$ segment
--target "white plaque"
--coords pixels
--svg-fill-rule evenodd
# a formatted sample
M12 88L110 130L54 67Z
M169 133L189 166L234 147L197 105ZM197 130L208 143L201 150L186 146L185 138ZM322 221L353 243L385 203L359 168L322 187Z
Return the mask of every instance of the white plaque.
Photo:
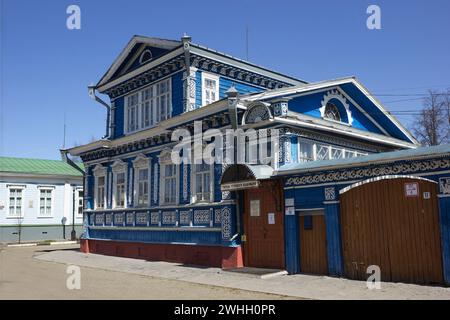
M251 200L250 203L250 216L260 216L260 201L259 199L257 200Z
M285 206L288 207L294 206L294 198L286 198L285 201Z
M414 183L405 183L405 193L406 197L417 197L419 193L419 186L417 182L412 182Z
M268 213L268 224L275 224L275 214L273 213Z
M295 215L295 207L286 207L285 210L285 215Z

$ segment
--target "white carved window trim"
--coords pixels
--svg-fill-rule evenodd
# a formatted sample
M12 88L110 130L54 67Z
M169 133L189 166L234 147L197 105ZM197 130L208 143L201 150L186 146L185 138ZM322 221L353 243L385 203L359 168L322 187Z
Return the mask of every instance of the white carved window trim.
M112 194L112 204L113 208L127 208L127 200L128 178L128 168L127 163L126 163L121 160L118 160L113 163L112 168L113 175ZM117 178L119 174L123 174L124 176L124 182L123 199L124 203L122 207L117 204Z
M175 205L179 203L179 165L175 165L172 163L171 156L171 152L166 150L160 153L159 157L159 161L160 167L159 165L160 177L160 205ZM171 202L165 201L165 180L175 177L175 199ZM168 165L174 165L175 170L174 176L166 177L165 174L165 170Z
M210 73L204 72L201 73L202 93L202 106L213 103L214 102L219 100L219 76ZM215 86L214 91L211 90L206 87L206 82L209 81L215 82ZM206 96L208 92L211 99L207 100ZM214 94L214 98L211 98L211 94Z
M133 202L135 207L147 207L150 205L151 193L151 168L149 159L144 155L140 154L133 160L134 176L134 183ZM147 181L147 203L140 205L139 202L139 190L140 186L139 175L139 170L147 169L148 174Z
M7 185L8 191L7 206L6 204L7 212L7 218L13 218L20 219L24 217L24 202L25 204L24 197L24 191L27 187L24 185ZM11 189L16 190L20 190L21 194L21 205L20 207L21 209L19 214L17 214L17 197L13 197L15 198L14 210L15 214L13 215L10 214L10 207Z
M322 118L328 121L334 122L342 124L351 126L353 121L352 114L350 110L350 106L348 102L346 97L337 89L334 89L329 91L323 96L323 100L321 102L321 108L319 108L320 113ZM341 121L338 121L325 117L325 112L327 104L333 99L337 100L344 106L346 113L348 121L348 122L343 121L342 118L342 114L340 114ZM331 104L333 104L332 101Z
M94 209L105 209L106 205L107 195L107 188L106 167L101 166L103 165L97 164L93 170L94 178ZM103 189L103 204L101 207L98 202L99 180L102 176L104 178Z

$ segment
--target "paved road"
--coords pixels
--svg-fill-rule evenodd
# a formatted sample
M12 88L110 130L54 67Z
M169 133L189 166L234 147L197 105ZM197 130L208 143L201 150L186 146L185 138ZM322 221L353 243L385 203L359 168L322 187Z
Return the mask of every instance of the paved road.
M78 251L53 251L35 257L41 260L81 266L163 279L189 282L197 284L251 291L293 297L315 299L450 299L450 288L426 286L407 284L382 282L380 290L369 290L365 281L359 281L323 276L299 274L262 279L254 275L223 271L219 268L201 268L165 262L159 262L91 254L84 254Z
M0 248L0 299L164 299L287 299L284 296L192 283L182 281L158 278L134 274L87 267L81 267L81 290L68 290L66 286L67 275L66 273L67 265L60 263L39 260L32 257L48 252L58 250L74 250L76 246L44 246L32 247Z

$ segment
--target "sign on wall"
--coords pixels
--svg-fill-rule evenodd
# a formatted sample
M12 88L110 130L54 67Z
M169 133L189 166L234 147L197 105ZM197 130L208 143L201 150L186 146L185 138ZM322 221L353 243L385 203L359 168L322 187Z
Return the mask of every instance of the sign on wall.
M258 199L256 200L251 200L250 203L250 216L260 216L260 200Z
M285 210L285 215L295 215L295 207L286 207Z
M271 225L275 224L275 213L268 213L268 224L272 224Z
M290 207L294 206L294 198L286 198L285 201L285 205L286 207Z
M405 183L405 196L408 197L417 197L419 193L419 184L416 182L413 182L409 183Z

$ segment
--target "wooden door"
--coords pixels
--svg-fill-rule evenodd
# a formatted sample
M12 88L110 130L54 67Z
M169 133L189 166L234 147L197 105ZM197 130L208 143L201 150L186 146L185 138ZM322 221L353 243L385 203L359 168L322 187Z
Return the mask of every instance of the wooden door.
M282 207L283 202L281 184L277 182L265 182L258 188L246 190L244 194L244 230L246 237L244 244L244 251L245 265L250 267L273 268L283 269L285 265L284 260L283 216Z
M341 194L341 220L345 274L348 278L365 280L368 276L366 270L369 265L378 265L381 270L381 280L423 284L442 283L443 279L440 236L437 196L437 184L426 180L403 178L381 180L364 184Z
M299 217L300 255L300 269L301 273L319 274L325 275L328 274L327 246L326 243L326 234L325 217L323 213L321 214L303 215Z

